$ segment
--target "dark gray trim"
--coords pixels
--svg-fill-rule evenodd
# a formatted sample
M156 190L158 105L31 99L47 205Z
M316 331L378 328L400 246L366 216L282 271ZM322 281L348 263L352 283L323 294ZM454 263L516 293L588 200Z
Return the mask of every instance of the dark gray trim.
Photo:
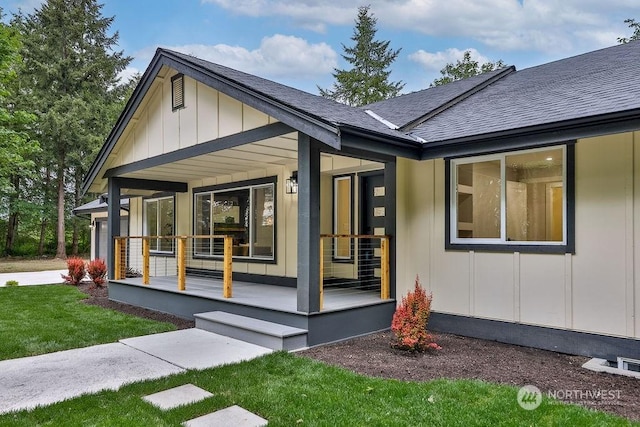
M276 185L278 181L278 176L271 176L269 177L252 179L248 180L238 181L221 184L212 185L200 187L196 187L192 188L192 192L194 195L198 193L215 191L228 190L244 187L253 186L257 186L267 184L272 184Z
M120 188L140 190L160 191L174 193L179 192L184 193L188 191L188 184L183 182L179 182L155 180L142 179L119 177L109 177L109 181L117 181Z
M341 151L345 148L349 148L353 150L359 150L365 153L371 153L371 156L377 157L381 161L386 161L390 158L403 157L416 160L420 160L423 149L423 144L417 141L413 142L409 140L396 138L389 136L384 136L361 129L341 125L341 138L342 146Z
M481 135L477 135L443 141L425 143L421 156L421 160L453 157L470 156L502 151L511 151L562 144L568 140L593 137L616 133L628 132L640 129L640 110L636 109L594 117L586 117L565 122L548 124Z
M237 281L262 284L295 288L297 284L297 279L293 277L279 276L266 275L237 272L233 272L232 280ZM209 277L221 280L223 279L223 271L214 269L194 268L187 267L186 271L188 275L203 277Z
M275 137L296 131L287 125L280 122L277 122L246 131L222 137L188 147L180 149L109 169L104 174L105 178L121 175L192 158L198 156L204 155Z
M277 264L278 244L277 234L278 230L277 222L278 216L278 176L271 176L269 177L253 179L193 188L192 191L192 232L195 236L195 205L196 195L203 193L210 192L230 190L253 186L260 186L269 184L273 184L274 200L274 214L273 237L273 258L247 257L239 257L235 256L231 257L238 262L243 262L261 264ZM216 255L193 254L192 259L215 260L222 260L224 256Z
M385 233L389 238L389 267L390 289L390 297L395 300L396 296L396 208L396 197L397 183L396 179L397 173L396 161L385 163L384 174L385 200Z
M107 247L107 257L106 261L108 269L108 277L113 279L115 272L115 243L114 238L120 235L120 211L121 191L120 182L116 179L110 178L108 181L108 191L109 201L107 209L107 213L108 217L107 222L107 234L108 238Z
M566 220L567 242L565 245L548 245L544 244L536 245L512 244L503 244L499 243L493 244L457 243L451 243L451 214L450 210L451 204L451 159L445 159L445 250L471 251L492 252L551 254L564 254L568 253L575 254L575 141L563 141L566 148L566 180L565 187L567 208L566 215ZM508 153L513 152L508 150L502 150L498 153ZM558 146L561 144L555 144L549 147Z
M477 318L451 314L432 312L429 319L429 329L436 332L448 333L553 351L556 352L615 360L618 355L640 360L640 340L636 339L615 337L604 335L509 322Z
M508 66L503 69L490 78L473 87L469 90L460 94L460 95L439 106L435 109L401 126L399 130L403 132L407 132L419 125L468 98L478 92L506 76L516 71L515 66Z
M298 146L298 227L297 264L297 307L299 311L307 313L318 312L320 308L320 270L319 262L320 256L319 251L320 241L320 146L318 142L303 133L299 133Z

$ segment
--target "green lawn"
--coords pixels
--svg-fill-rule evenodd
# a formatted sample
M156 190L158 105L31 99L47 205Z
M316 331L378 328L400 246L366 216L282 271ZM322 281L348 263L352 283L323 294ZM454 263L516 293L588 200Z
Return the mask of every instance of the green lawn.
M532 411L521 410L516 401L517 389L469 380L440 380L424 383L415 383L370 378L294 355L280 352L240 364L176 375L159 380L149 381L126 386L118 391L107 391L74 399L31 411L0 416L0 425L31 426L41 425L98 426L178 426L186 420L237 404L267 419L271 426L466 426L472 425L503 426L621 426L634 424L626 420L579 407L557 403L545 399L540 407ZM210 391L214 396L201 402L164 412L142 401L142 396L187 383L191 383Z
M85 295L71 286L56 285L13 287L0 287L0 360L29 356L104 343L114 342L122 338L175 330L174 324L161 323L94 306L87 305L81 302Z

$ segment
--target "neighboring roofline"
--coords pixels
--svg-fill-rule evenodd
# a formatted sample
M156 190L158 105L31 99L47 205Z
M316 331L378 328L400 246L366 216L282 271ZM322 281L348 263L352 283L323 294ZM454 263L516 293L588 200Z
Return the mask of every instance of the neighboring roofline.
M616 133L628 132L640 129L640 108L630 110L580 118L564 121L502 131L431 142L426 142L423 146L421 160L440 158L447 158L495 152L550 145L576 139L593 137Z
M340 129L333 124L295 109L254 90L204 68L166 50L158 48L154 57L145 71L140 81L89 169L82 184L82 194L86 193L102 167L150 88L161 68L167 66L214 88L270 115L301 132L305 133L334 148L340 148Z
M107 212L108 203L101 203L93 207L85 208L85 206L89 205L99 199L93 201L77 207L72 210L72 214L79 216L85 214L97 213L102 212ZM129 211L129 198L122 198L120 204L121 202L121 209L125 211Z
M453 98L447 102L438 106L434 109L419 117L399 127L399 130L403 132L408 132L415 127L429 120L439 114L461 102L506 76L515 72L516 70L515 66L509 66L504 68L491 77L474 86L470 89Z

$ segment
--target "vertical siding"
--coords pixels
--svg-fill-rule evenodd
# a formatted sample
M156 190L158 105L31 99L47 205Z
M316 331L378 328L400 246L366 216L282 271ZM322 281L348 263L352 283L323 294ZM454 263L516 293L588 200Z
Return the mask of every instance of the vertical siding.
M579 140L576 146L576 254L534 254L445 251L444 163L442 159L422 162L403 160L398 161L398 230L397 283L399 296L406 294L413 284L413 276L420 274L423 284L434 293L434 310L450 313L620 336L640 337L640 320L636 314L640 308L640 253L634 246L640 241L640 177L638 171L640 152L638 132Z

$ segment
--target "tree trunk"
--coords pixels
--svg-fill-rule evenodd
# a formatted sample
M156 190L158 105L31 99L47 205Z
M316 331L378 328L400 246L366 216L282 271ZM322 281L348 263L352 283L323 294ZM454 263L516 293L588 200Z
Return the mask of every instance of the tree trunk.
M57 222L57 241L56 258L66 259L66 250L65 227L65 173L64 162L60 161L58 167L58 198L57 211L58 215Z
M47 216L44 211L44 206L48 205L49 197L49 188L51 181L51 172L48 166L45 172L45 179L43 193L43 212L40 229L40 233L38 249L38 255L43 257L46 235L46 230L48 222L47 220Z
M78 218L74 217L73 222L73 229L72 250L72 254L77 257L79 250L79 229ZM80 198L81 186L81 181L80 181L78 168L75 168L74 175L74 207L79 206L81 197Z
M6 255L12 255L17 234L19 215L15 205L18 198L18 194L20 182L20 177L16 175L12 177L11 182L14 188L14 192L9 201L9 215L7 225L7 231L5 247L4 251Z

